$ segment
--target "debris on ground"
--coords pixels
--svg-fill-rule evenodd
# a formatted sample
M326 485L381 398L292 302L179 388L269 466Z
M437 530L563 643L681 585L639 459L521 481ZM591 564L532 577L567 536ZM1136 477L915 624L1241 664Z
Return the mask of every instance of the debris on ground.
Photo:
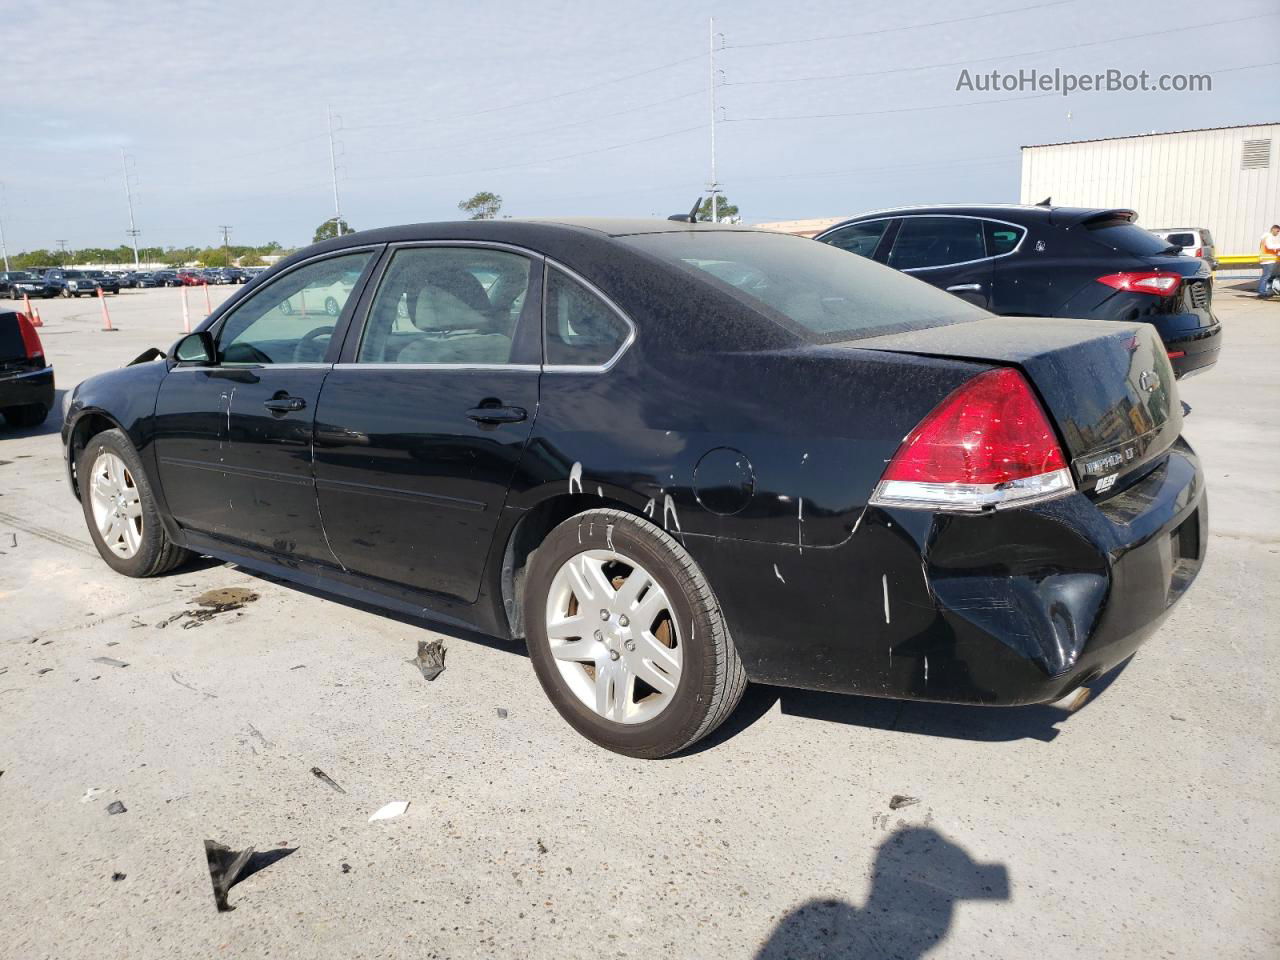
M290 668L291 671L305 668L306 664L299 664Z
M174 682L183 687L198 693L207 699L217 699L217 695L200 689L180 678L176 671L171 671L171 678Z
M117 872L112 873L111 880L114 882L118 882L126 879L126 874L122 872Z
M271 744L259 730L251 723L246 724L251 735L257 739L264 747L269 748ZM284 841L279 845L283 846L286 845Z
M121 801L117 800L111 802L107 807L107 814L112 815L126 813L127 809Z
M496 710L498 718L505 719L508 717L508 709L499 707Z
M906 806L917 804L920 802L919 798L901 795L893 795L888 803L891 810L896 810Z
M83 804L89 802L102 792L99 788L89 787L91 788L87 788L86 793L81 797L79 802Z
M418 641L418 655L414 660L408 661L419 668L425 680L432 681L438 677L445 669L445 658L446 648L443 640L437 639L430 641Z
M342 873L346 874L350 873L352 868L349 863L343 862L341 864L341 869Z
M101 663L101 664L123 668L127 667L129 664L125 662L109 657L102 656L93 658L93 662Z
M205 839L205 850L216 904L218 912L224 912L234 909L227 902L228 893L255 852L253 846L237 852L222 844Z
M346 791L341 786L318 767L312 766L311 773L320 780L338 792L346 794Z
M385 805L368 818L370 823L377 821L391 819L399 816L403 814L407 811L409 805L409 801L395 801Z
M242 607L259 599L259 595L245 588L239 587L227 587L208 590L194 599L197 608L181 611L156 624L156 628L165 628L170 624L186 618L187 622L183 623L183 629L200 626L222 613L237 611Z
M42 668L37 671L37 675L43 675L53 671L53 668Z
M548 853L548 849L539 837L536 842L537 852L538 850L539 855L544 855Z

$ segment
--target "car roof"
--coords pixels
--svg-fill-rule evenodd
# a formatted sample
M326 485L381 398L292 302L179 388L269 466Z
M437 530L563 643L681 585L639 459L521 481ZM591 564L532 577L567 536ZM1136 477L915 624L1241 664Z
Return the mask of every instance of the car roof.
M1077 224L1090 219L1112 216L1136 219L1136 213L1130 209L1112 208L1094 208L1014 204L935 204L894 207L867 212L834 224L822 232L826 233L853 222L897 216L944 215L981 217L1023 224L1042 223L1056 226Z

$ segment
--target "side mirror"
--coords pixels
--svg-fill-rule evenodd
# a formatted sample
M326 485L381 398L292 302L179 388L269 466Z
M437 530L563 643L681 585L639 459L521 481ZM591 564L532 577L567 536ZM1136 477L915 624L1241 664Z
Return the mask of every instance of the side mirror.
M179 340L169 355L177 362L182 363L214 364L216 360L216 346L212 336L208 331L199 331L188 335Z

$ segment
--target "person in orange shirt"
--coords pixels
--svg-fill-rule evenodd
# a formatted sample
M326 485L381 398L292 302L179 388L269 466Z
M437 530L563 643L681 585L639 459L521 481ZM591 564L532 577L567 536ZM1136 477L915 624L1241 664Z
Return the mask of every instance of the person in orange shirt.
M1270 294L1269 290L1272 279L1277 273L1280 268L1280 225L1273 225L1268 233L1261 238L1259 249L1259 258L1262 269L1262 273L1258 288L1258 296L1264 299L1269 298Z

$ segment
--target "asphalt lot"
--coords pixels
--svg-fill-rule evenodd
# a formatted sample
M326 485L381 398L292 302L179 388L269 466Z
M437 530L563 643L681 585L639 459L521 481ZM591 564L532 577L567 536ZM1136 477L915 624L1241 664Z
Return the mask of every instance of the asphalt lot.
M734 719L690 754L654 763L614 756L577 737L545 701L522 651L490 639L448 639L447 671L430 684L407 661L433 631L209 561L148 582L117 577L97 557L64 480L56 412L40 430L0 432L0 848L0 955L13 958L274 956L415 957L1259 957L1280 955L1280 716L1277 711L1280 624L1280 395L1273 364L1280 347L1280 307L1221 287L1216 298L1227 336L1220 365L1180 389L1194 409L1185 429L1209 475L1211 543L1202 576L1161 632L1083 710L959 708L752 688ZM118 333L103 333L96 301L41 301L42 337L62 388L175 339L181 330L180 290L128 291L108 300ZM271 854L229 894L235 912L216 913L202 843L206 838ZM157 628L209 588L248 587L259 599L186 629L187 617ZM405 816L369 824L370 813L396 799L411 803ZM204 314L204 292L190 290L193 322ZM341 793L311 774L316 766L344 788ZM895 794L919 801L890 810ZM233 288L212 288L215 304Z

